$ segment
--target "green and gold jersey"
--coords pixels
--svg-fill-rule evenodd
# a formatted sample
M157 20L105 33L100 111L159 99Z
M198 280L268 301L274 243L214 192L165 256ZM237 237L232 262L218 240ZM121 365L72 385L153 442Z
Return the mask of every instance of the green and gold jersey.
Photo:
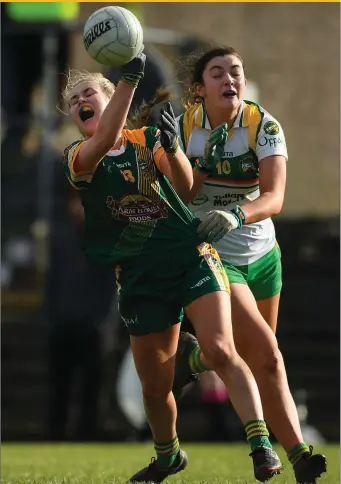
M85 218L84 248L87 256L99 262L112 264L136 262L136 258L141 262L159 258L169 251L194 247L200 243L196 233L198 221L180 199L166 177L159 171L158 166L164 151L160 144L157 129L152 127L135 130L123 130L121 149L109 151L91 172L77 172L74 168L74 163L84 140L76 141L66 148L64 154L64 169L69 182L79 191L84 208Z

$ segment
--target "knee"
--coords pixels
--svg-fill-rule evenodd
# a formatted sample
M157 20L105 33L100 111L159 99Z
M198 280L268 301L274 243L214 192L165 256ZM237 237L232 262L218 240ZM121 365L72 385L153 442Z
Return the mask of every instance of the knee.
M252 371L264 373L268 376L275 375L282 370L284 364L282 355L277 345L276 347L272 347L267 350L262 352L262 353L258 359L253 358L252 366L250 365Z
M205 348L202 348L202 352L210 368L216 371L233 363L237 357L237 353L234 346L227 343L216 341L209 345L205 345Z

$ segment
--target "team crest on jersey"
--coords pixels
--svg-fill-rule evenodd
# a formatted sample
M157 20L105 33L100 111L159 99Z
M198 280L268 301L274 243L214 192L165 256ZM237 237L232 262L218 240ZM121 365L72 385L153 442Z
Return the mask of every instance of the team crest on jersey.
M114 219L122 221L139 223L140 222L146 222L163 218L166 218L168 213L165 202L161 200L157 202L140 194L132 194L125 196L118 201L110 196L107 197L106 204L111 213L111 215Z
M277 135L279 132L279 128L278 124L273 121L270 121L266 122L263 128L265 133L269 135Z
M254 164L253 160L249 159L245 160L241 160L240 164L240 168L243 173L255 173L257 170L256 166Z
M247 173L256 173L258 169L256 160L255 159L251 151L250 151L240 156L239 163L239 167L241 172L246 174Z

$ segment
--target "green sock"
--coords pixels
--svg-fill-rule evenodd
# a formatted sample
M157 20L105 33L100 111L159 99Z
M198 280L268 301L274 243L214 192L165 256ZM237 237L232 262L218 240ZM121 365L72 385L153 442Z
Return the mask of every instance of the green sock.
M194 374L195 373L202 373L210 369L205 366L201 361L200 356L202 352L201 353L201 348L197 345L191 352L189 355L189 363L190 367Z
M288 458L290 462L293 466L297 463L301 456L305 453L310 452L308 445L304 442L298 444L292 449L287 453Z
M160 467L166 468L171 466L175 460L179 453L180 449L179 443L177 435L171 441L162 443L158 442L154 442L154 447L156 451L157 457L157 462Z
M260 446L266 447L271 449L272 445L269 439L269 433L266 424L264 420L253 420L245 423L245 429L247 436L247 440L248 440L252 451L257 447L262 447Z

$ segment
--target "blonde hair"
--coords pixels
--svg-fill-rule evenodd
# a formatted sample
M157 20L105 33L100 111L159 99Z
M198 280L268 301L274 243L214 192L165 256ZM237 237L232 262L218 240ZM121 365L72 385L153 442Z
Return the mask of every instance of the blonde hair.
M113 94L115 90L115 85L100 73L98 72L92 73L86 70L82 70L70 69L66 77L67 78L66 85L62 92L62 97L60 105L61 106L57 106L57 109L64 114L68 114L69 106L69 102L71 97L71 93L74 88L79 84L83 82L92 82L97 83L103 93L110 99Z

